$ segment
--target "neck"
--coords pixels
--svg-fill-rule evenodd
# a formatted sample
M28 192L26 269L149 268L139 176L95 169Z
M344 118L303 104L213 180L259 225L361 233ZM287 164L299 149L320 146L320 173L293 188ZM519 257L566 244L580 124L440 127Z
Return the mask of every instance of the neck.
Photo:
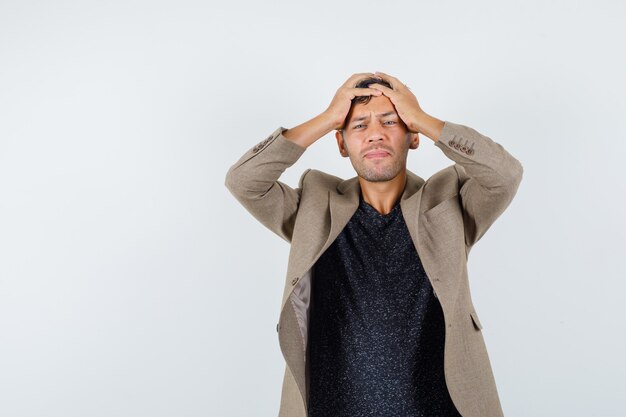
M363 199L380 213L384 215L388 214L393 208L403 193L406 183L406 172L404 169L394 178L388 181L382 182L370 182L360 177L358 177L359 182Z

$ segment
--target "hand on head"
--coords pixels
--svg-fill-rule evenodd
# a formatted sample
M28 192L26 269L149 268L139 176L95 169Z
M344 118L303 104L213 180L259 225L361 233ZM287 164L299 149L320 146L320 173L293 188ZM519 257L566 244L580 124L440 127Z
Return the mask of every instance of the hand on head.
M332 118L334 125L334 129L341 130L353 104L360 101L361 96L365 102L369 100L369 96L386 96L393 104L399 116L412 132L417 133L414 129L415 124L414 119L423 112L415 96L406 85L402 83L396 78L381 72L374 73L360 73L354 74L338 89L329 106L325 111Z

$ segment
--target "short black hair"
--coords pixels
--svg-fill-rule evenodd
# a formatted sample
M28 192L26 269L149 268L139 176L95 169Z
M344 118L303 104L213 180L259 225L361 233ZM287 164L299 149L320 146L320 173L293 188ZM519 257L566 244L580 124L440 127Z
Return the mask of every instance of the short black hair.
M358 82L355 86L355 88L368 88L369 84L373 84L375 83L380 84L388 88L393 89L392 85L387 81L381 78L369 77ZM357 96L352 99L352 106L358 103L367 104L371 99L370 95L365 96Z
M355 104L364 104L368 103L371 99L372 95L365 95L363 96L358 96L354 97L351 101L351 106L349 111L344 121L342 128L339 130L343 138L343 132L351 116ZM391 83L381 78L369 77L358 82L354 87L357 88L368 88L369 84L377 83L391 89L393 88Z

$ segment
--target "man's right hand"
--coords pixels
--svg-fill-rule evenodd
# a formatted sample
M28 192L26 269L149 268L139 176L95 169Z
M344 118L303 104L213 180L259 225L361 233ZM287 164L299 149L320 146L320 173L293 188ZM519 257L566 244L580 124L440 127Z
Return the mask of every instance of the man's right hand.
M319 139L333 130L337 130L342 129L346 118L350 110L352 99L358 96L364 96L368 95L379 96L383 94L381 91L373 88L354 88L360 80L372 77L378 77L373 73L358 73L353 75L339 88L327 109L316 117L304 123L283 132L284 137L301 146L306 148Z
M333 122L333 129L338 130L342 128L351 106L352 100L358 96L366 96L371 95L378 96L382 95L382 92L376 89L370 88L356 88L353 86L357 85L360 80L373 77L378 78L374 73L358 73L351 76L337 91L329 106L324 112Z

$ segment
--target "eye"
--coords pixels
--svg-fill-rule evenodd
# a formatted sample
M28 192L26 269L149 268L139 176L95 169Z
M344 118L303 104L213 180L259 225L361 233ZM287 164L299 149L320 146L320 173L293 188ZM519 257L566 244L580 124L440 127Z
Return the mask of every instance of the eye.
M394 121L387 121L384 123L396 124L396 122Z
M360 125L356 125L352 128L355 129L359 128L365 125L362 124L358 124Z

